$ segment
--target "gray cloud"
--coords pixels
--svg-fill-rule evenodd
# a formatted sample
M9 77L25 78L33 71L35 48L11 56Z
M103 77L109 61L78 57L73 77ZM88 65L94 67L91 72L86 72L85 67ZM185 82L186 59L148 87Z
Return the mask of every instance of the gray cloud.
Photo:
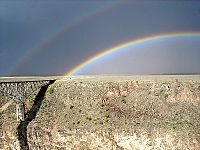
M117 5L94 15L80 22L73 26L68 30L63 30L59 36L44 46L36 50L39 50L24 61L18 68L14 67L35 47L50 37L61 28L70 24L81 16L89 14L97 10L111 5L115 5L117 1L103 1L99 2L95 1L74 1L52 1L48 2L44 1L22 1L12 2L0 1L0 52L6 52L7 54L1 61L0 75L43 75L62 74L88 58L109 48L124 42L151 35L165 33L191 31L200 31L200 22L199 18L200 2L196 1L144 1L138 2L132 1L122 2ZM191 39L189 44L182 47L183 51L179 51L179 43L176 39L174 45L164 45L152 52L157 53L157 55L151 55L149 50L146 54L143 50L134 50L137 55L131 56L134 54L126 55L125 51L122 55L127 57L122 57L110 58L110 64L104 64L104 68L97 65L96 70L88 67L86 69L88 73L101 73L105 72L114 73L118 73L129 72L124 70L123 66L127 66L130 73L150 72L178 72L183 71L187 72L200 71L196 66L199 62L196 57L200 56L199 45L198 46L199 39ZM148 49L154 49L156 46L149 45ZM123 62L119 63L122 58L128 60ZM112 66L118 66L111 71ZM183 61L185 56L190 56L185 58L186 61ZM159 64L166 66L162 68ZM167 53L164 49L169 49ZM155 65L150 65L154 62ZM172 66L175 68L170 68Z

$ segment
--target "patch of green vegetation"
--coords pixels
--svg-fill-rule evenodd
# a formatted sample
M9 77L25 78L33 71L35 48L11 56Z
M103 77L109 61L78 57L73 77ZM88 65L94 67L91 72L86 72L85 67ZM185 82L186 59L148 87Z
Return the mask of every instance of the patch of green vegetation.
M187 125L192 126L193 125L191 121L189 120L181 120L183 121L178 121L177 124L182 125Z
M103 125L103 121L100 121L99 124Z
M105 117L108 118L111 116L108 114L106 114Z
M179 126L190 126L188 127L193 126L192 122L189 120L179 120L173 123L170 123L169 126L173 128L174 129L175 129Z
M109 117L110 119L110 111L109 110L111 109L107 108L105 109L100 110L100 114L102 114L102 116L108 119Z
M121 97L121 102L125 104L126 104L126 97L127 96L123 95Z
M70 105L70 109L73 109L75 107L72 105Z
M164 96L165 99L167 99L169 95L165 93Z
M155 96L159 96L159 93L157 92L154 93Z
M45 116L50 116L53 115L49 112L45 112Z
M101 107L104 107L106 105L102 104L101 103Z
M54 88L50 88L49 90L49 94L55 93L54 92Z
M165 99L168 98L169 95L166 93L164 93L166 92L162 89L154 93L155 97L156 96L164 97Z
M90 117L86 117L87 120L91 121L93 119Z
M95 125L103 125L104 124L103 120L99 119L101 118L95 118L97 119L93 119ZM105 122L108 122L110 120L106 119Z
M174 94L176 97L179 93L178 89L174 89Z
M160 91L160 94L163 94L164 92L164 90L162 88Z

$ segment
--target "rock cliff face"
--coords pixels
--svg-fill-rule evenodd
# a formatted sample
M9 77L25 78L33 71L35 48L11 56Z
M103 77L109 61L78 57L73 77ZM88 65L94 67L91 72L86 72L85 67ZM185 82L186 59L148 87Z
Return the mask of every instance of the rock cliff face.
M15 108L14 104L9 102L9 98L5 97L1 97L1 108L0 133L0 149L72 149L76 150L95 149L97 150L114 149L124 150L139 149L149 150L154 149L178 149L183 150L189 149L196 150L200 149L200 76L181 77L177 76L173 77L167 76L163 78L159 76L150 77L146 76L140 78L132 77L97 77L87 78L86 77L69 79L64 81L55 88L49 87L49 93L44 97L45 88L37 94L36 99L33 94L26 102L27 114L24 122L18 123L15 119Z

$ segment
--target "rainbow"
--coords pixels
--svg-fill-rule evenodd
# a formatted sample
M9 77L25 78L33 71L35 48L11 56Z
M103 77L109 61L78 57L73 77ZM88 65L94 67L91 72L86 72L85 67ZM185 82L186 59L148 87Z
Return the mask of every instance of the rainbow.
M91 57L78 65L69 71L57 82L50 88L54 88L59 85L62 81L71 76L72 76L80 70L90 64L97 60L98 60L104 57L105 56L118 51L123 50L131 46L135 46L139 44L143 44L147 42L160 40L162 39L166 39L178 37L199 37L200 39L200 32L178 32L174 33L171 33L155 35L150 36L137 39L127 42L123 43L106 50Z
M23 58L19 58L15 64L15 66L11 68L9 72L8 71L8 75L11 74L21 67L23 64L27 64L26 63L31 57L39 52L45 47L50 44L58 38L64 33L65 33L71 29L79 25L85 21L90 19L101 14L118 7L122 4L124 3L122 2L115 2L105 6L101 7L94 10L88 12L80 16L75 18L75 19L68 23L67 22L63 25L60 27L56 27L58 28L53 30L55 31L53 31L46 36L40 39L39 43L35 43L37 44L32 48L28 50L27 51L22 57Z

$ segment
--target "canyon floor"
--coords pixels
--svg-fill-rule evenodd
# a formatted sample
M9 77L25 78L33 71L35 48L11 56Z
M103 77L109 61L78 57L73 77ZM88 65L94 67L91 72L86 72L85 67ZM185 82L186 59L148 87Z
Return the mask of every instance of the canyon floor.
M25 121L19 122L16 121L15 104L9 97L4 96L0 96L0 149L28 149L33 150L48 149L53 149L94 150L151 150L155 149L162 150L180 150L200 150L200 75L154 75L150 76L77 76L68 78L56 77L32 77L10 78L0 78L0 82L19 82L31 80L57 79L49 88L41 94L40 90L36 91L25 100L26 116Z

